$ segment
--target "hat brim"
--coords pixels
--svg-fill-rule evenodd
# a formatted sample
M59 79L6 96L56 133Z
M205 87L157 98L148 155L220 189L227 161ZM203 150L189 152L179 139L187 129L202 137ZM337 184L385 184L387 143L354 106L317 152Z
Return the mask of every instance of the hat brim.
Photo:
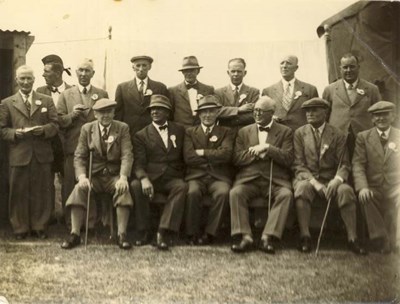
M154 60L152 58L148 57L134 57L136 58L131 58L131 63L135 63L133 62L140 60L145 60L149 62L151 64L152 64Z
M199 108L193 111L198 112L199 112L203 110L210 109L218 109L222 107L223 106L219 106L211 105L210 106L206 106Z
M113 108L117 107L115 106L117 105L109 105L101 108L97 108L99 109L91 108L95 111L102 111L107 110Z
M172 111L172 109L162 104L152 104L154 105L150 105L145 108L148 110L150 110L152 108L158 107L166 109L170 111Z
M371 114L376 114L383 113L394 112L394 110L392 109L384 109L380 110L376 110L372 112L368 112Z
M177 71L182 71L192 69L200 69L204 67L202 66L187 66L183 67Z

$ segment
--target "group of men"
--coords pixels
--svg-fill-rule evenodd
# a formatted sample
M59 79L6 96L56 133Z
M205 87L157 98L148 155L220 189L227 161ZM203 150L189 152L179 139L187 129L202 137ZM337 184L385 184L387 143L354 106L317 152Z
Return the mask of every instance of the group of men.
M9 216L16 239L25 239L30 232L40 238L46 238L46 229L54 208L54 175L61 176L63 203L66 223L71 229L70 235L60 246L66 250L81 244L81 230L84 225L92 226L97 217L95 200L90 194L110 193L117 217L118 244L121 249L132 248L127 236L127 227L132 207L138 236L136 246L148 244L152 238L151 203L163 203L155 239L157 249L168 250L171 236L179 232L183 226L188 244L205 245L212 243L224 218L230 212L232 252L242 253L253 249L256 243L264 253L274 254L283 234L289 211L294 203L300 232L299 251L311 252L310 218L313 204L337 203L346 229L349 249L362 256L367 253L357 237L357 206L359 201L367 224L369 238L379 244L379 250L387 254L400 246L399 218L400 154L400 131L392 126L396 111L394 103L382 101L377 86L359 78L360 65L356 56L347 53L340 60L341 78L327 87L319 99L316 87L294 77L299 64L296 56L286 56L280 61L281 81L261 91L242 83L247 72L244 58L229 59L227 72L231 83L218 90L197 80L202 67L195 56L184 57L181 69L184 79L182 83L168 89L163 83L151 80L148 76L154 60L148 56L136 56L131 59L135 79L117 85L115 101L108 99L108 93L90 84L95 72L93 62L86 58L76 67L78 85L70 87L61 78L66 70L60 57L52 54L43 58L46 86L33 91L34 73L28 66L22 66L15 71L19 92L1 102L0 121L1 138L9 144L10 174ZM255 200L261 200L266 210L267 219L259 241L253 239L249 209ZM209 206L206 221L202 223L203 205Z

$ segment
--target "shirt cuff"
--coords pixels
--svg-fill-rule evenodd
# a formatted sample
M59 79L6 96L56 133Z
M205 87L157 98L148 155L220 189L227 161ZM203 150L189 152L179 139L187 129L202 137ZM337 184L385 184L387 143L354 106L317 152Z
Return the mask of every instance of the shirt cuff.
M342 184L344 182L344 180L341 176L337 175L336 174L335 179L339 179L337 180L341 181Z

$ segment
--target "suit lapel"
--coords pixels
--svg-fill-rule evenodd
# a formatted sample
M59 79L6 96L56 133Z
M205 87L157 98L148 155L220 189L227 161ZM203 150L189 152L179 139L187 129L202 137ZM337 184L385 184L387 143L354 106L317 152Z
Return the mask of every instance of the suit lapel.
M117 127L115 123L112 123L108 136L107 147L107 155L109 151L114 144L119 135L119 133ZM111 143L110 141L111 138Z
M320 151L318 151L318 153L320 156L320 158L324 158L323 157L326 153L327 149L330 149L328 148L332 146L331 145L333 138L333 131L331 127L327 124L326 125L321 137L321 142ZM321 155L321 153L323 150L325 154Z
M318 151L316 146L317 146L312 128L310 124L309 123L306 127L304 134L305 154L305 155L310 156L311 156L314 161L318 163L319 161L319 157L320 151ZM321 140L321 147L322 145L322 138Z
M225 94L225 96L227 96L228 101L231 106L235 106L235 104L234 95L230 85L229 85L224 88ZM243 88L242 86L241 90Z
M14 104L13 102L14 107L20 111L23 114L27 117L29 118L30 116L30 114L27 109L22 97L20 93L19 92L14 95Z
M129 93L131 94L133 98L131 99L136 100L140 100L138 101L142 102L142 98L140 93L139 92L137 87L136 78L134 78L130 83L129 89Z
M152 123L149 126L149 136L150 140L152 140L154 139L156 144L160 146L164 151L168 151L167 150L161 137L161 136ZM170 145L170 137L172 133L168 129L168 148Z
M351 105L351 102L347 94L346 87L345 89L344 81L342 80L337 83L336 89L336 93L339 98L345 103L349 105Z
M185 83L181 83L181 85L179 87L179 92L184 99L190 104L188 92L186 88Z
M356 96L353 104L352 104L353 106L359 102L367 93L368 95L368 88L365 84L365 82L361 79L360 79L356 89ZM360 89L364 91L364 94L362 95L357 92Z
M394 151L394 150L398 150L399 148L396 143L398 143L399 142L398 135L396 132L396 131L392 126L388 140L386 144L386 147L384 155L384 162L386 162ZM395 147L389 147L390 142L395 144Z
M374 150L378 153L380 158L384 159L385 157L384 152L384 148L383 148L380 140L379 135L375 127L373 130L371 130L369 138L369 142Z
M92 145L95 150L101 155L103 155L102 151L101 144L100 140L102 140L100 134L98 123L97 122L92 124L92 130L91 128L92 138Z
M33 116L35 112L39 109L42 102L42 101L33 90L32 93L32 99L31 112L31 116ZM38 104L40 100L40 104L38 106L37 102Z

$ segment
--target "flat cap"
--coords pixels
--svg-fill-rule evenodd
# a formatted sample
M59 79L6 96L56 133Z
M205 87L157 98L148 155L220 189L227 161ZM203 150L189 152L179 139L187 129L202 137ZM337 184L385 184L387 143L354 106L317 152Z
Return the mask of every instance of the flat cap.
M182 67L182 68L177 71L181 71L191 69L200 69L204 67L200 66L199 65L197 58L194 56L188 56L183 58Z
M131 58L131 61L132 63L138 60L146 60L151 64L153 62L153 58L149 56L145 55L138 55L140 56L135 56Z
M395 111L396 107L392 102L384 101L380 101L376 103L369 107L367 111L372 114L377 113L381 113Z
M217 97L213 95L207 95L199 100L198 104L198 108L194 111L198 112L207 109L215 108L219 108L223 107L219 104L219 101Z
M150 109L154 107L162 107L167 109L171 111L172 109L171 103L167 97L163 95L157 95L157 94L151 96L150 105L146 108L149 109Z
M118 104L113 100L112 100L105 98L101 98L103 99L100 99L93 105L92 109L96 111L100 111L111 107L114 107Z
M323 108L330 108L330 103L325 100L324 99L315 97L315 98L310 99L306 101L302 104L301 108L305 109L308 108L322 107Z

